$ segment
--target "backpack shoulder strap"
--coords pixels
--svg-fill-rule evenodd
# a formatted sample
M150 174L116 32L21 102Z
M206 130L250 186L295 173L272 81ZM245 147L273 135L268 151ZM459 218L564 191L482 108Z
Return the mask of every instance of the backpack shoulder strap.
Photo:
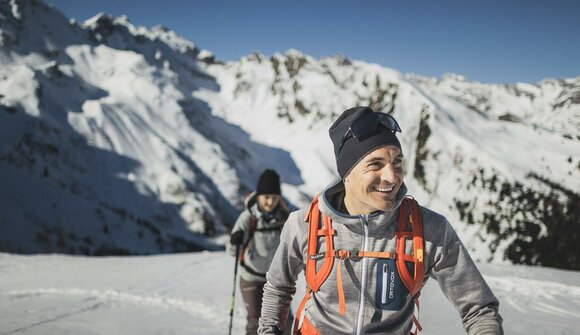
M401 204L399 212L399 222L396 234L396 252L397 256L396 261L397 269L402 280L412 296L416 296L423 286L424 272L424 251L423 228L419 206L416 200L410 197L406 197ZM406 253L405 248L407 239L411 239L413 243L413 254L410 255ZM413 274L411 274L405 262L413 262ZM410 225L411 230L407 230Z
M304 219L308 226L306 266L305 276L306 280L306 292L298 307L294 322L293 330L293 334L297 334L302 312L308 300L310 299L312 292L316 292L329 275L333 267L335 255L332 236L337 232L332 227L332 222L328 216L322 214L322 227L320 229L321 213L318 207L318 195L316 195L311 203ZM318 247L318 238L323 235L325 239L326 249L324 253L317 253ZM316 272L316 261L323 257L323 263L319 272Z
M249 225L248 234L248 238L243 245L239 254L239 264L249 273L253 275L265 278L267 274L261 273L256 271L245 263L244 255L247 248L249 244L253 237L255 230L256 232L256 227L258 219L255 216L251 215Z
M309 226L308 234L307 247L306 268L305 275L307 283L311 290L316 292L329 275L333 267L335 255L332 236L337 232L332 227L332 222L328 216L322 215L318 207L318 197L315 197L311 204L305 219ZM326 247L324 253L317 253L318 249L318 241L319 237L324 237ZM324 260L319 272L316 271L316 263L321 257ZM323 227L319 228L321 219Z
M254 215L250 214L250 218L248 228L248 237L242 246L239 254L239 258L240 262L243 262L244 254L250 242L251 241L256 230L258 220Z

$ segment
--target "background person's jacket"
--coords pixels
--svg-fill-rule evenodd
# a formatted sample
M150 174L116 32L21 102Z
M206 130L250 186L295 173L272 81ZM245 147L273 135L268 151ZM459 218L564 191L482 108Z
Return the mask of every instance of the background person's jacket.
M244 242L248 242L243 255L244 266L239 267L240 276L246 281L261 282L266 282L265 275L272 261L275 252L280 242L280 232L282 227L288 216L288 210L282 199L273 212L266 215L258 209L257 196L254 195L246 204L246 209L240 214L233 227L231 233L238 231L244 231ZM231 256L235 256L235 246L228 243L228 250ZM256 223L256 229L251 237L250 230L251 222L253 219Z
M381 281L382 260L375 258L364 258L357 261L345 260L341 267L346 306L345 315L339 315L338 292L336 278L338 259L336 259L332 270L327 279L307 303L303 314L321 334L409 334L412 327L414 300L405 289L398 289L392 297L394 304L386 305L379 298L384 285ZM499 303L488 286L452 227L445 217L421 206L425 248L425 282L429 277L436 280L445 295L458 311L467 334L503 334L501 317L498 312ZM259 334L274 334L271 326L278 325L282 330L298 275L305 269L307 250L308 225L304 220L306 208L290 214L281 236L281 241L267 276L262 306ZM368 215L351 216L338 212L344 198L344 186L338 178L319 195L319 207L322 213L330 217L337 232L334 241L334 250L395 251L395 233L398 220L398 208L407 191L406 185L402 185L397 196L397 206L390 212L375 212ZM322 237L318 242L319 250L325 250L325 241ZM429 324L422 323L423 328L429 329ZM413 246L407 243L407 249ZM321 265L319 260L317 268Z

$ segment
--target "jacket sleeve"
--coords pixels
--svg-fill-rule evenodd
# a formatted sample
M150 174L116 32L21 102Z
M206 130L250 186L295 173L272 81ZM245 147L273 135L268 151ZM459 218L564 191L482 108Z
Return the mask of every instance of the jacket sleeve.
M303 252L306 242L305 238L306 234L306 223L302 220L303 212L292 212L282 230L280 244L276 251L273 261L267 273L267 281L264 287L261 315L259 322L258 334L277 334L273 329L276 325L279 329L285 329L286 323L293 321L287 319L289 309L292 298L296 291L296 281L298 276L304 267Z
M496 334L503 334L502 319L498 311L499 302L492 292L451 225L444 217L440 216L436 223L439 238L434 238L436 250L432 268L430 270L430 276L437 280L442 291L459 312L466 332L471 335Z
M230 236L237 231L244 231L244 241L248 240L248 233L250 222L251 214L247 208L239 215L231 231ZM228 239L226 246L226 251L232 256L236 257L236 246L232 245Z

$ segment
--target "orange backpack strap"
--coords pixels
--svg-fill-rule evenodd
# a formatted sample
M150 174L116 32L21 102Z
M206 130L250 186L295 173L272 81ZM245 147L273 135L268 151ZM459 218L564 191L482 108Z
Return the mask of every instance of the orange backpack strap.
M413 315L412 319L416 329L410 333L413 335L417 335L422 329L418 319L419 309L420 308L418 296L423 285L424 273L424 244L421 218L419 204L413 199L407 196L401 204L399 212L399 223L396 234L396 250L397 256L396 261L397 269L401 278L414 300L417 307L417 316ZM413 243L413 255L406 254L405 248L407 239L412 239ZM405 262L413 262L413 274L412 276ZM407 230L408 226L411 226L411 231Z
M307 287L306 292L298 307L293 326L293 330L292 334L296 335L297 333L298 335L298 329L301 317L301 314L304 309L306 302L310 299L311 295L311 291L309 287Z
M398 271L404 284L410 292L412 296L416 296L419 292L423 285L424 273L424 246L421 217L418 203L414 199L406 197L402 202L399 213L399 223L396 235L397 240L396 244L397 252L397 258L396 262ZM407 239L412 239L413 243L413 255L406 254L405 249ZM405 262L414 262L414 273L412 276ZM411 227L411 231L407 230L408 223Z
M300 335L321 335L316 328L312 325L308 319L308 318L305 317L303 321L302 327L300 329Z
M309 229L307 245L306 271L305 275L307 283L311 290L316 292L329 275L334 265L334 249L332 236L337 232L332 227L330 218L322 214L323 228L319 230L319 225L321 214L318 205L318 198L316 196L311 205L305 221L309 223ZM318 237L324 235L326 247L323 257L323 262L320 271L316 272L316 262L318 254Z
M318 207L318 194L313 200L309 207L304 220L309 225L308 230L306 266L305 276L307 285L306 293L299 306L295 318L293 330L293 334L298 334L298 327L303 309L310 298L312 293L317 291L329 275L333 268L335 255L332 236L336 235L336 231L332 228L332 224L330 219L327 215L322 215ZM322 255L318 253L318 238L322 236L325 238L325 251ZM319 272L316 271L316 261L320 258L324 259ZM322 228L319 227L321 219L322 216Z

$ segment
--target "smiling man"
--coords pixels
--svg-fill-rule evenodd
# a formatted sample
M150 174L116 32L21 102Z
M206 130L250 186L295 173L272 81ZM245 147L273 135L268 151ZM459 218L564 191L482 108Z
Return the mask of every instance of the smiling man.
M376 211L383 211L390 210L396 206L397 194L403 182L403 156L399 148L392 146L385 146L375 150L362 159L360 163L353 167L348 177L345 177L345 205L349 214L367 214Z
M401 130L396 120L389 115L375 112L367 107L354 107L343 112L329 130L333 144L339 178L335 180L315 198L309 208L291 213L283 229L280 243L268 272L264 292L260 322L259 334L281 334L287 323L286 317L299 273L304 270L307 284L307 292L300 305L294 325L295 331L301 334L416 334L422 328L416 315L420 290L429 277L437 280L444 294L457 309L467 334L503 334L502 319L498 312L499 303L446 218L431 210L418 205L414 199L406 196L408 187L404 184L403 155L401 145L396 135Z

